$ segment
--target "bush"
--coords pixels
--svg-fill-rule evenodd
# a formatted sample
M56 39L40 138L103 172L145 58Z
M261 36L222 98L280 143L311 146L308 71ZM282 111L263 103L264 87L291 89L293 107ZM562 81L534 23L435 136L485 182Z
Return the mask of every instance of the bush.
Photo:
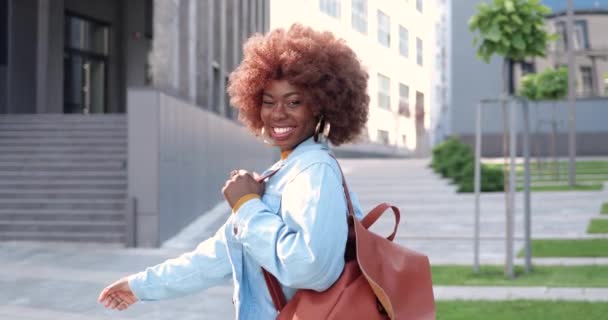
M475 159L473 150L467 145L461 142L455 137L451 137L435 147L432 151L432 156L431 167L443 177L450 179L454 184L458 185L458 192L474 192L474 161ZM485 192L502 191L504 187L504 179L502 171L498 168L493 168L482 164L481 169L481 191Z

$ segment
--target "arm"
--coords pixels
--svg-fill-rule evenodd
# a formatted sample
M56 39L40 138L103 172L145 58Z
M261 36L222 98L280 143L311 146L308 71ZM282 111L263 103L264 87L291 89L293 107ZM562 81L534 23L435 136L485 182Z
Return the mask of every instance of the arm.
M284 285L295 288L304 288L322 291L332 285L342 272L344 265L344 251L347 237L346 204L341 178L327 163L315 163L302 171L285 187L282 197L284 218L274 213L259 199L253 199L246 202L240 207L234 218L238 231L235 236L243 245L249 254L263 267L270 272Z
M226 247L225 230L226 224L224 224L213 237L206 240L197 246L195 250L184 254L177 258L169 260L128 277L128 283L135 296L141 300L157 300L177 297L197 292L222 283L231 275L231 266Z

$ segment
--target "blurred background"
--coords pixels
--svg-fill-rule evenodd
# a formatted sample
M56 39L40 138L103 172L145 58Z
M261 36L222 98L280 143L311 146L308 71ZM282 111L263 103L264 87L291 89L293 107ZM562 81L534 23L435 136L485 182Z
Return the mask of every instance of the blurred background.
M522 96L530 106L530 148L532 160L532 189L539 194L532 211L538 213L537 238L591 241L591 255L581 256L578 244L557 265L585 265L586 271L558 270L563 273L577 272L593 281L565 284L578 290L596 288L598 298L608 286L608 221L598 208L608 200L605 185L608 173L608 0L563 0L128 0L0 0L0 255L19 265L35 253L61 245L101 246L102 250L161 250L188 238L183 247L189 247L208 236L228 210L219 191L229 171L238 167L261 171L278 158L279 154L245 131L225 91L229 76L242 59L242 46L247 37L298 22L320 30L328 30L347 41L369 72L370 115L365 132L357 143L332 149L344 162L355 184L379 197L391 193L396 201L426 213L406 224L414 247L430 252L431 262L469 264L471 223L461 221L472 216L473 167L476 107L482 99ZM505 115L499 103L488 103L482 116L482 191L505 191L503 136ZM526 14L541 19L533 25L550 37L540 51L511 59L510 49L533 50L532 33L516 36L517 31L532 27L518 18ZM516 189L523 188L523 119L520 107L513 107L516 113ZM483 14L482 2L495 9L496 30L492 24L472 26L472 17ZM441 305L442 319L465 319L473 316L458 310L458 303ZM462 290L452 296L462 300L481 289L464 287L482 280L471 274L471 282L457 282ZM492 211L502 215L504 197L495 193L484 196ZM493 291L484 296L520 296L528 307L551 311L555 306L527 305L526 295ZM571 309L589 308L588 320L608 310L582 302ZM489 238L503 231L503 216L485 229ZM568 156L575 154L575 184L568 180ZM497 265L495 254L504 254L504 248L491 246L486 262ZM20 244L46 244L51 246L16 253ZM84 319L111 315L87 306ZM546 71L564 70L546 82L536 76ZM491 309L491 315L522 306L507 304ZM506 313L505 317L543 318L542 312L536 315ZM465 254L466 259L442 260L449 252ZM26 310L1 308L9 319ZM7 292L3 303L13 307L20 304ZM479 46L490 43L486 62ZM157 308L152 318L172 317ZM138 270L135 266L126 262L122 272ZM377 171L380 178L362 174L362 170ZM566 296L568 301L584 296L577 292ZM428 225L439 223L437 238ZM439 296L448 297L451 291L438 288ZM545 289L550 281L541 281L532 284ZM521 249L521 235L516 234L516 250ZM68 318L77 308L54 318ZM450 239L463 242L449 247ZM454 270L433 270L446 275ZM14 288L23 284L13 279Z

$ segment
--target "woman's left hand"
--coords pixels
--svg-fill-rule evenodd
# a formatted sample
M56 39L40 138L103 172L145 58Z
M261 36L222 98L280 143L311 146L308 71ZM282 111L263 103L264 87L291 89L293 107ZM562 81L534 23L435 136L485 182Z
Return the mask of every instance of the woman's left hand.
M263 192L264 184L257 182L254 176L258 175L254 173L252 174L244 170L239 170L231 172L231 177L227 180L222 190L224 197L229 203L230 207L234 207L234 206L241 197L248 194L257 194L261 196Z

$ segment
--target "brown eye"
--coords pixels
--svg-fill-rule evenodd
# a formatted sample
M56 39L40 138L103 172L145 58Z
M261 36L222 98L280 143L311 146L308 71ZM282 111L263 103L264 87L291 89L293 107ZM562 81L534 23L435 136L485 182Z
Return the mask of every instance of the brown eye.
M288 106L293 107L299 106L302 103L298 100L293 100L295 101L290 101L288 104Z

